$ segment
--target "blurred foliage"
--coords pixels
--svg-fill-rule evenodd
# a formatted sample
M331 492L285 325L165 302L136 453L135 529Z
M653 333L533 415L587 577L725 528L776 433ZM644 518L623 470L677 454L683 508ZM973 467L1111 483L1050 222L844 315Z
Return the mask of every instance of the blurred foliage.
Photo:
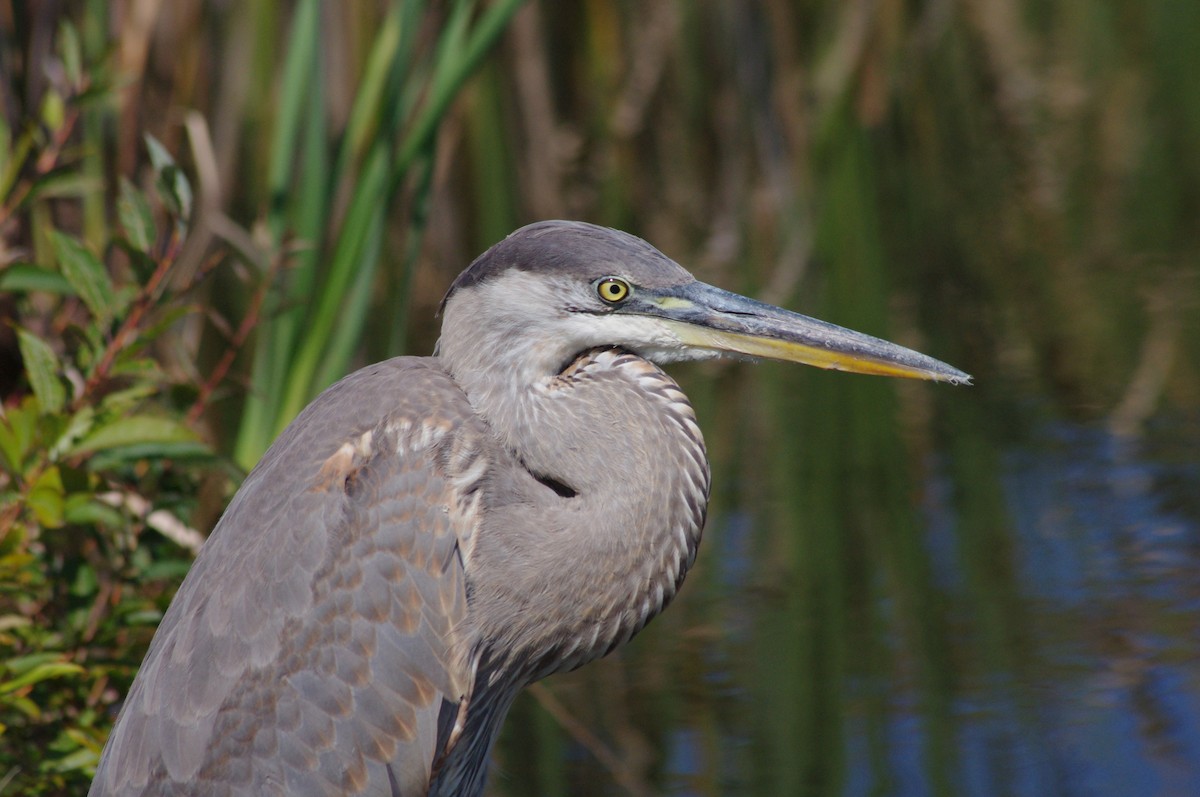
M306 401L356 364L432 348L440 293L470 258L523 222L550 217L582 218L639 233L708 281L922 348L977 375L971 394L718 363L681 372L708 436L717 477L705 552L678 603L629 649L518 704L501 754L513 780L540 794L650 793L668 786L677 725L689 727L691 793L842 793L850 773L841 737L862 720L878 793L888 792L886 698L862 684L905 683L929 732L923 767L934 793L954 793L952 700L966 684L1023 677L1031 641L1004 504L997 447L1048 416L1102 425L1135 440L1160 408L1187 413L1200 403L1200 225L1200 16L1192 0L842 2L635 0L385 2L68 0L44 3L0 2L0 159L0 491L0 656L0 793L77 792L187 557L187 531L211 529L238 475ZM920 508L935 451L948 459L963 595L934 583ZM950 648L955 603L972 607L975 625Z
M227 376L244 343L254 347L238 436L220 440L250 466L288 420L320 389L349 369L372 290L387 217L412 168L417 170L408 212L415 241L426 211L436 132L454 96L520 4L456 2L434 21L421 2L395 3L374 31L359 90L343 125L330 135L319 88L325 69L320 39L322 3L304 0L293 11L265 180L265 233L251 233L216 208L207 120L194 113L164 123L183 122L199 192L166 146L148 132L126 127L132 72L110 25L120 18L104 3L83 3L64 9L5 6L9 115L5 118L0 211L4 242L0 279L9 342L0 428L0 586L0 793L74 793L85 787L115 713L171 592L203 538L183 517L208 530L226 499L233 466L218 466L195 428L212 403L228 394ZM245 286L235 302L207 293L212 273ZM220 352L204 358L214 335ZM402 346L403 323L391 345ZM131 130L145 145L130 145Z
M389 349L403 350L411 271L425 225L438 128L454 96L502 31L522 0L501 0L479 10L474 2L452 2L432 44L417 40L424 2L393 2L372 34L352 105L341 129L329 132L322 87L328 65L322 45L321 4L316 0L303 0L296 5L288 34L266 182L269 203L265 220L275 247L287 233L302 240L304 250L291 260L284 278L272 288L264 322L257 328L253 371L234 451L241 465L251 467L288 422L319 392L348 371L361 340L381 260L387 220L392 217L397 194L411 175L414 185L406 215L407 253L391 276L394 317ZM330 225L328 218L338 199L346 203L342 218Z
M191 297L202 274L171 289L166 283L178 261L192 200L189 182L163 147L150 138L146 189L122 177L115 186L88 178L87 118L110 107L114 95L103 65L85 59L75 26L63 20L54 37L56 48L46 65L55 76L40 98L39 110L11 131L0 201L0 223L5 231L5 262L0 269L7 328L14 336L25 376L0 406L0 791L7 793L76 793L85 789L111 722L111 709L128 686L169 595L202 538L179 518L189 515L212 455L184 418L189 402L204 402L203 386L167 373L154 349L183 316L198 311ZM105 208L104 222L85 238L77 237L81 211L94 203Z

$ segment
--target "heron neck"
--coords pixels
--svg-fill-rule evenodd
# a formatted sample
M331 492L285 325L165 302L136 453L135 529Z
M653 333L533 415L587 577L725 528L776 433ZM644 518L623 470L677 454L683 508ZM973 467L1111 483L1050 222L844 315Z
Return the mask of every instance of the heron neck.
M672 599L694 559L704 520L710 476L702 438L690 405L674 381L653 364L619 349L606 349L585 353L562 373L532 386L498 414L522 470L495 485L474 556L511 565L468 574L475 601L489 610L481 614L483 639L495 640L494 650L511 651L526 669L526 681L600 657L633 636ZM498 423L483 406L479 410L490 423Z

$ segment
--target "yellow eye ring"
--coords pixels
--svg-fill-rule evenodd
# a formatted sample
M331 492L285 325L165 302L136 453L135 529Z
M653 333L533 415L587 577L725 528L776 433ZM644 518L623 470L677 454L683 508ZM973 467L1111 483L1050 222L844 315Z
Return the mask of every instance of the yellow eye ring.
M606 277L596 283L596 289L597 293L602 300L608 303L613 304L620 302L629 296L630 292L630 287L628 283L621 279L614 277Z

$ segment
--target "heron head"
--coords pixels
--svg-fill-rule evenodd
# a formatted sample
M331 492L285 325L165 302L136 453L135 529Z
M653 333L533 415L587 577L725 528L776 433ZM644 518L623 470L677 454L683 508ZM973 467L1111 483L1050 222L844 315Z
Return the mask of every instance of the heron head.
M513 367L531 367L533 375L559 372L581 351L600 346L620 346L658 363L709 358L725 355L781 360L852 372L968 384L970 376L942 362L895 344L789 311L705 284L642 239L615 230L575 221L545 221L521 228L480 256L454 282L443 301L444 321L440 352L449 359L452 372L456 361L513 354Z

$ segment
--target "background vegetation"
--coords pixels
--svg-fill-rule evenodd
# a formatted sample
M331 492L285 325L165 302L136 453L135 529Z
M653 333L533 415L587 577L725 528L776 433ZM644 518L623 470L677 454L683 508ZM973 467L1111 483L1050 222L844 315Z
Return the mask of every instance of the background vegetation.
M1194 658L1196 552L1200 550L1197 267L1200 251L1200 6L1190 0L873 0L430 2L0 1L0 795L81 792L119 703L188 559L260 453L313 394L356 366L398 353L431 351L441 291L473 256L522 223L551 216L588 219L643 235L705 280L918 347L977 375L970 392L739 363L680 370L709 438L717 491L701 562L679 602L623 654L541 686L513 712L495 794L886 794L1119 793L1151 776L1157 793L1181 793L1200 776L1200 678ZM1126 704L1113 719L1052 695Z

